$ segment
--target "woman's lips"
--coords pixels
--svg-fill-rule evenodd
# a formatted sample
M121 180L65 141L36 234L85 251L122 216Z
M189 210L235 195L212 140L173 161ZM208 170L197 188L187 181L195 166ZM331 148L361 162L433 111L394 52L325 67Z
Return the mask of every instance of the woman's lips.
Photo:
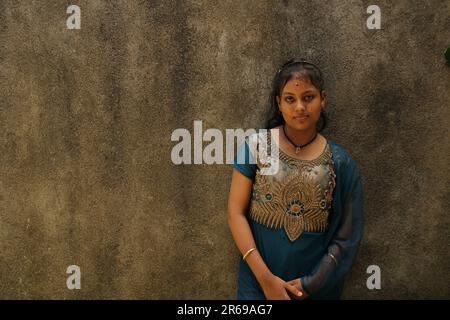
M294 119L301 121L303 121L307 119L309 117L307 116L301 116L297 117L294 117Z

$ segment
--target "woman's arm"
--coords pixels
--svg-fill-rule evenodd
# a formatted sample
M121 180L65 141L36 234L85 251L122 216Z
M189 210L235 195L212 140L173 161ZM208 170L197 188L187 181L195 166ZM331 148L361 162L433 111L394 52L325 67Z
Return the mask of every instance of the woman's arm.
M320 292L325 293L342 281L351 268L356 256L362 236L363 226L363 190L359 168L353 160L347 168L350 172L344 193L344 200L341 204L341 212L340 223L331 240L327 252L317 264L310 274L306 275L300 279L303 290L308 294L314 295Z
M245 176L237 170L233 169L231 185L228 202L228 222L232 235L239 250L243 256L250 248L256 248L256 246L249 224L245 215L250 199L252 187L252 180ZM290 299L286 291L288 290L298 295L298 291L295 287L272 274L263 260L258 250L255 250L247 256L246 261L262 288L265 294L268 299Z
M256 247L252 233L245 214L250 200L252 185L252 181L235 169L233 169L231 185L228 203L228 224L237 247L243 256L250 248ZM264 279L266 277L270 275L270 271L257 250L255 250L245 259L260 284Z

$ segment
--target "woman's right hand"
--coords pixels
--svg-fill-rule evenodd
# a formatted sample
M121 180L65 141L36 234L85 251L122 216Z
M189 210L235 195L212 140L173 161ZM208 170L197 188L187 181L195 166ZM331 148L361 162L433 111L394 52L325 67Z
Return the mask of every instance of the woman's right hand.
M272 275L267 276L262 280L260 284L265 295L267 300L291 300L288 294L289 291L296 296L300 297L302 293L294 286L275 275L271 274Z

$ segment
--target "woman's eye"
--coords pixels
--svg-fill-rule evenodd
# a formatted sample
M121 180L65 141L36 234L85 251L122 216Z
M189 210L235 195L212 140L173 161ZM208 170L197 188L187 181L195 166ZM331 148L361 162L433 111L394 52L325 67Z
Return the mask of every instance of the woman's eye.
M288 97L284 100L286 100L286 102L290 103L294 101L295 100L291 97Z
M312 95L307 95L309 96L305 96L305 100L308 101L310 101L314 99L314 96Z

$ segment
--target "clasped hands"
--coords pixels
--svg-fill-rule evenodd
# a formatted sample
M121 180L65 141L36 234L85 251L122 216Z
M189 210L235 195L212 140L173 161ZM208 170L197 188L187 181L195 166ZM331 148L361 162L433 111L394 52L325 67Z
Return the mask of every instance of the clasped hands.
M308 295L303 289L299 278L289 281L285 281L277 276L272 274L264 278L260 284L267 299L270 300L302 300L308 297Z

